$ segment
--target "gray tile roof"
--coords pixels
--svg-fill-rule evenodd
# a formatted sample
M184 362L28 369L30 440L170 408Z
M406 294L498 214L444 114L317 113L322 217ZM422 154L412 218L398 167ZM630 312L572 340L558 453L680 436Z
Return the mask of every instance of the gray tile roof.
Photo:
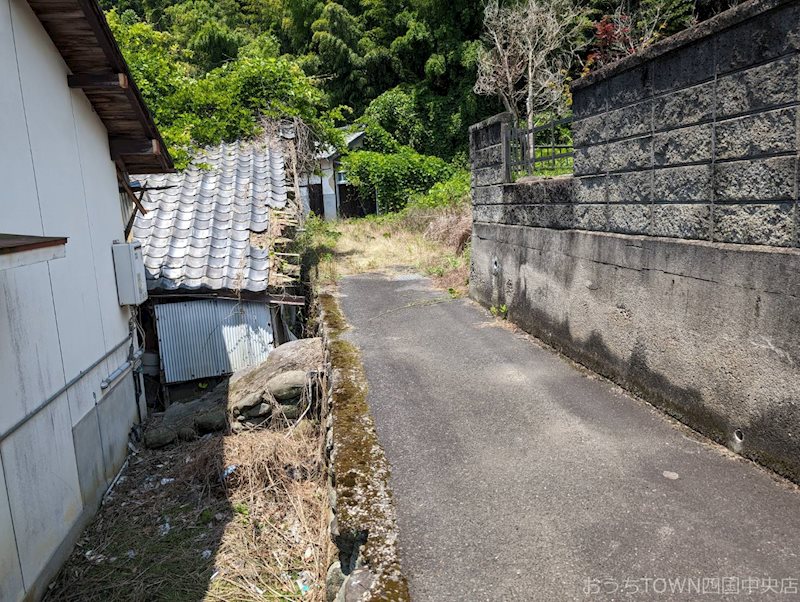
M344 140L346 147L351 150L354 150L354 146L359 142L366 132L362 130L358 130L345 133ZM317 159L329 159L335 156L338 156L339 152L337 149L329 145L324 145L319 151L317 155Z
M143 200L148 215L137 215L132 231L133 237L141 242L149 289L166 291L207 289L214 290L243 290L257 292L266 290L269 282L270 249L259 246L254 236L269 231L271 209L285 208L287 201L284 160L279 149L239 142L206 149L194 162L207 169L191 166L181 173L152 175L140 178L149 187L175 186L166 190L148 191Z

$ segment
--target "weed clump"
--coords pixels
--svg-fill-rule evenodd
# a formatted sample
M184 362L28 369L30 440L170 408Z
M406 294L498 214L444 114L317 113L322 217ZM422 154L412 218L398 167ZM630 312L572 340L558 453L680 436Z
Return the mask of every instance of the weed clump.
M319 426L306 420L291 431L261 431L223 436L211 436L159 450L144 450L132 457L126 472L98 514L80 538L70 558L50 586L45 601L108 602L166 600L171 601L301 599L301 585L308 588L302 599L317 602L324 600L325 575L333 552L327 529L327 496Z

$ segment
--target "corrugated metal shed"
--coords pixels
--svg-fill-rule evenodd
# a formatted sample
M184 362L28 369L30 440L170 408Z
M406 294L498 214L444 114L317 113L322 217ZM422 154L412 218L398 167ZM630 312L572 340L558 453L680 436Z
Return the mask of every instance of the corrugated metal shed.
M148 191L143 201L148 215L137 215L132 232L134 238L141 241L148 280L148 288L152 291L265 291L269 285L270 255L269 233L271 210L284 208L287 204L287 191L284 159L280 149L260 144L238 142L207 149L187 170L178 174L155 175L144 178L148 188L172 186L168 189Z
M266 303L205 299L185 302L155 304L155 309L162 367L167 384L229 374L243 368L263 362L274 347L270 310Z

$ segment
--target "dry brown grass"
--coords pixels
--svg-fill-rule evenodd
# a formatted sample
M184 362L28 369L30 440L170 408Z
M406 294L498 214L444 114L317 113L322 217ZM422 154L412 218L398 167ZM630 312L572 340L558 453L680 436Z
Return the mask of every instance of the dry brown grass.
M464 251L470 240L472 225L472 216L469 211L459 210L448 210L432 215L424 234L425 239L437 242L451 249L460 254Z
M340 276L376 271L388 272L412 269L430 276L439 287L449 290L454 295L464 294L467 290L469 267L469 242L471 231L471 219L470 206L461 207L338 221L330 227L334 230L319 233L329 250L319 255L317 278L324 283L334 283Z
M333 549L326 529L327 503L319 427L306 420L292 431L259 431L223 436L215 436L157 451L143 451L133 458L123 479L91 525L85 530L74 552L50 588L47 601L183 601L324 600L324 577ZM299 583L310 588L303 595Z
M254 599L254 593L278 597L296 597L300 590L296 580L301 579L310 587L306 600L322 600L324 596L324 579L331 555L331 546L327 531L327 503L324 484L324 468L319 452L321 447L317 437L303 434L312 428L309 422L303 422L308 428L297 430L289 437L277 436L269 432L248 433L229 438L225 454L227 466L235 465L240 467L231 475L228 498L238 515L236 523L225 531L218 553L219 579L212 581L209 598L226 601Z

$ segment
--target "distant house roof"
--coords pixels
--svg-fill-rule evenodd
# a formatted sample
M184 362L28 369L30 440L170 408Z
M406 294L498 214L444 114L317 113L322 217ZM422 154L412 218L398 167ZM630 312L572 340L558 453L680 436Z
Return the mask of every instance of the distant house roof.
M173 170L173 163L159 132L132 78L128 67L96 0L27 0L29 4L61 55L72 74L68 78L69 87L82 89L108 131L112 157L130 173L159 173Z
M141 242L149 289L155 291L266 291L270 283L270 254L277 231L270 228L274 210L285 208L288 200L284 159L280 150L250 143L235 143L207 149L184 173L146 176L146 188L172 187L160 190L149 190L142 202L149 213L136 216L132 232L133 237Z
M365 135L365 131L352 131L345 134L345 143L348 149L352 149L361 139ZM317 156L318 159L329 159L339 155L339 151L331 146L327 145L322 148Z

